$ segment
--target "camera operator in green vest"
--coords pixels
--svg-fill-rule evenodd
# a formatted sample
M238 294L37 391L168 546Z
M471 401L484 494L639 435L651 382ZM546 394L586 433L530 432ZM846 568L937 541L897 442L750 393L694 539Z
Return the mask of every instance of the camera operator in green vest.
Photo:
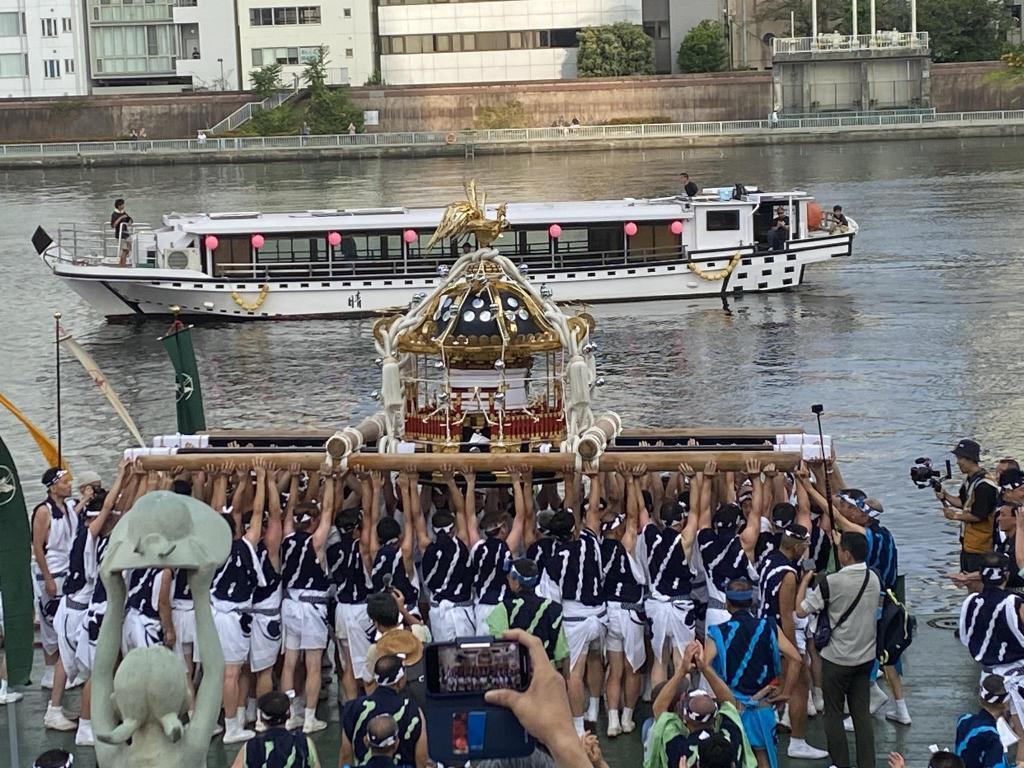
M957 496L952 496L943 489L936 490L935 495L944 505L944 514L947 519L962 523L960 566L961 572L971 573L980 571L982 557L993 550L994 518L998 502L999 488L980 464L980 444L973 440L963 439L958 442L952 452L956 458L958 467L965 477Z

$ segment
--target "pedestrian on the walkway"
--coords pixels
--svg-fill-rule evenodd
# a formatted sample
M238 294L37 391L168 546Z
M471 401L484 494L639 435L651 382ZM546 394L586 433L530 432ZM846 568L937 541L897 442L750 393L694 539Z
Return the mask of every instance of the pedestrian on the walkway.
M813 572L806 573L801 582L797 598L799 616L817 614L819 625L815 638L822 660L822 685L825 707L824 719L828 750L833 765L839 768L849 768L851 764L843 722L844 705L848 704L854 726L858 768L875 768L875 750L873 724L870 709L870 690L876 653L876 613L879 607L881 584L878 576L866 566L868 544L865 534L847 531L842 534L839 543L840 571L823 577L812 587ZM824 621L832 628L826 644L821 631Z

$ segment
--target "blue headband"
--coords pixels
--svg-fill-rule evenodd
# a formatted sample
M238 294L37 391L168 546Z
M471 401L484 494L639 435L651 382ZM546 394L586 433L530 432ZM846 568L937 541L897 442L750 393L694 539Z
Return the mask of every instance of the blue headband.
M754 593L753 589L741 590L735 590L727 589L725 591L725 595L728 600L734 603L752 602L754 597Z
M529 587L535 586L539 581L539 576L524 576L512 565L509 572L509 574L523 585Z

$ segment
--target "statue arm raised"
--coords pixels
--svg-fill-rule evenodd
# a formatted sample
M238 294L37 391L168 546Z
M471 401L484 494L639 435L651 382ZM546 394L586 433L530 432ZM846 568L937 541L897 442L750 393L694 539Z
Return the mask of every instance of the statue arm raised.
M219 713L223 690L224 657L214 622L210 599L210 588L215 568L210 567L188 572L188 579L194 602L196 629L196 644L200 651L204 667L204 675L195 696L195 713L186 732L185 738L190 748L198 749L198 754L206 755Z

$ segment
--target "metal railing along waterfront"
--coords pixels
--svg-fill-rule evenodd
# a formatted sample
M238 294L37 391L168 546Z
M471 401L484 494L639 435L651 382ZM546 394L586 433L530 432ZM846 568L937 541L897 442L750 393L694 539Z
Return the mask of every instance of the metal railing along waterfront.
M209 135L222 131L233 130L251 119L254 114L261 111L274 109L290 99L298 93L298 88L282 90L261 101L248 102L206 130Z
M42 144L0 144L0 158L84 157L103 155L132 155L150 152L158 154L199 153L214 151L248 151L332 148L442 146L447 144L488 145L559 142L637 140L682 137L704 137L812 133L837 129L897 129L940 125L946 127L1024 123L1023 110L938 113L921 112L848 115L835 114L819 117L730 121L481 130L350 134L302 136L212 137L198 139L74 142Z
M912 49L927 50L929 46L928 32L917 32L877 31L873 34L861 35L841 35L837 33L822 33L815 37L776 37L772 39L773 55L799 54L806 53L886 49Z

